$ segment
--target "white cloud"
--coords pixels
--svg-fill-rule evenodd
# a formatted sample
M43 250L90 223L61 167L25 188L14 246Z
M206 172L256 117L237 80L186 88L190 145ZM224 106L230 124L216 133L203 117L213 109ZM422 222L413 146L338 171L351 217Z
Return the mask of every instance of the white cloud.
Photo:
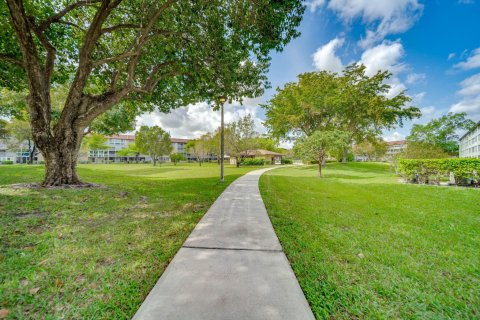
M310 11L315 12L317 8L324 6L325 0L311 0L307 2L306 5L310 10Z
M220 111L214 111L211 106L206 103L198 103L185 107L176 109L167 114L156 111L148 114L145 114L137 118L137 126L146 125L151 126L158 125L171 134L172 137L179 138L196 138L206 133L215 131L220 125ZM234 121L250 113L255 120L255 129L260 133L265 133L266 130L262 123L264 121L258 117L258 106L246 105L246 103L256 100L246 99L243 106L236 104L231 105L226 103L225 108L225 124Z
M323 70L335 72L339 72L343 70L343 65L340 58L336 54L336 50L344 44L344 38L335 38L323 46L317 49L313 56L313 63L315 67L319 70Z
M414 104L415 103L420 103L426 95L428 93L424 92L420 92L418 93L413 95Z
M423 117L427 117L428 118L432 117L435 113L436 112L436 108L434 106L430 106L428 107L420 108L420 110L422 114Z
M368 75L372 75L379 71L383 71L387 70L395 74L405 70L406 66L403 62L399 61L404 57L405 52L401 43L399 42L394 42L384 41L383 43L378 45L363 52L360 62L366 66L366 72Z
M480 73L479 73L467 78L460 83L461 89L457 93L461 94L459 95L467 96L480 95Z
M449 111L451 112L458 113L464 112L466 113L471 117L478 120L480 117L480 96L476 96L478 97L466 98L455 104L451 106Z
M404 32L411 28L421 15L423 11L423 5L416 0L330 0L328 7L339 15L347 23L357 18L361 18L363 22L367 25L366 36L360 43L361 47L367 48L382 40L388 35Z
M466 112L470 116L476 119L480 119L480 73L478 73L465 79L459 84L461 89L457 93L462 96L462 100L455 104L451 106L449 111L457 113Z
M425 81L426 77L426 74L422 73L412 73L408 75L407 76L406 83L409 84L421 83Z
M450 53L448 56L447 60L449 61L449 60L453 59L456 55L456 53Z
M457 68L465 70L469 70L473 69L478 68L480 67L480 48L476 48L478 49L473 50L469 57L468 56L467 60L454 65L455 68Z
M404 140L406 136L398 132L394 132L394 133L387 135L386 135L383 137L385 141L395 141Z

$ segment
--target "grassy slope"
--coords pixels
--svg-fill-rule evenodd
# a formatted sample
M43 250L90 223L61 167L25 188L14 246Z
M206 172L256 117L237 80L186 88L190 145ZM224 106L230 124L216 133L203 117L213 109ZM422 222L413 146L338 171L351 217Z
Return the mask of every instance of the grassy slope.
M39 166L0 166L0 308L10 309L10 318L33 319L81 318L86 319L130 319L179 247L208 208L230 182L253 168L240 168L226 167L226 184L218 184L219 167L213 164L200 167L196 165L164 165L157 167L131 164L127 165L80 165L80 176L86 181L107 185L106 189L52 190L10 189L6 184L40 181L44 169Z
M316 179L316 167L288 168L271 171L261 178L262 195L276 231L309 302L317 318L344 318L469 319L480 318L480 190L399 184L387 165L381 164L328 164L324 179Z

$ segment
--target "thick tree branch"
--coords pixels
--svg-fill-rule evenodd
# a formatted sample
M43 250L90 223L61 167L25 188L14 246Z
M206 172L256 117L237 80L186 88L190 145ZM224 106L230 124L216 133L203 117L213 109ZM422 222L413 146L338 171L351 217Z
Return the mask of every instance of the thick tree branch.
M114 31L122 29L138 29L142 28L141 25L133 24L119 24L114 26L103 28L101 31L102 34L114 32Z
M37 26L35 25L34 18L30 17L29 19L30 27L33 31L44 47L46 49L47 53L45 65L45 82L49 84L51 79L52 74L54 69L54 65L56 54L56 48L52 45L43 32L39 30Z
M52 23L58 22L67 14L73 10L80 7L85 6L94 5L95 3L99 3L103 1L101 0L84 0L82 1L78 1L65 7L64 9L48 18L40 23L38 29L42 32L48 28Z
M20 59L4 54L0 54L0 60L3 60L19 66L23 68L25 68L25 66L24 62Z
M85 112L83 97L83 91L93 66L91 59L91 54L101 34L102 25L116 7L120 4L122 0L113 0L111 1L98 1L102 3L98 9L84 37L85 38L84 43L79 53L79 62L75 76L70 88L68 96L62 113L55 129L56 132L62 129L59 124L67 125L73 121L83 112Z
M41 64L32 33L31 26L25 11L22 0L7 0L7 4L9 11L12 26L14 30L22 53L23 61L23 65L26 70L30 93L27 99L29 108L30 119L33 127L33 132L36 136L36 140L47 145L46 141L50 140L50 121L51 117L50 92L50 84L46 81L44 68Z
M134 51L140 51L143 46L148 38L150 32L164 11L171 5L177 1L175 0L167 0L164 4L160 6L158 10L151 16L148 22L144 28L143 28L137 43L135 47ZM131 86L133 82L135 71L140 55L132 57L129 63L127 72L128 76L127 82L127 86Z

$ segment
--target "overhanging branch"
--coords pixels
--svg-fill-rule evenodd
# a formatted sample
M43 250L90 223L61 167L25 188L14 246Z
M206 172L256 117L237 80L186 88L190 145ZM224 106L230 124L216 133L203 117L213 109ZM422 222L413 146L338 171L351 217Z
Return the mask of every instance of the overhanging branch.
M6 61L19 66L23 68L25 67L24 62L20 59L4 54L0 54L0 60Z
M65 7L64 9L57 13L51 16L39 24L38 30L42 32L48 28L52 23L58 22L67 14L73 10L80 7L85 6L93 5L93 4L102 2L102 0L81 0L83 1L78 1Z

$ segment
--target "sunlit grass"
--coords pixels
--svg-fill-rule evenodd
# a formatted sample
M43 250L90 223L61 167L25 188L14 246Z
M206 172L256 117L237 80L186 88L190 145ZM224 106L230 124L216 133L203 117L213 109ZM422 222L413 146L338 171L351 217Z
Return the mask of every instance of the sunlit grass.
M241 175L255 168L226 167L226 184L218 183L219 167L215 164L207 164L201 167L195 164L151 166L143 164L111 165L80 165L79 174L84 181L102 184L104 188L86 189L13 189L8 184L40 182L44 171L43 166L0 166L0 297L1 309L9 309L11 319L130 319L173 256L204 213L229 183Z
M349 164L329 164L325 171L325 179L316 178L316 167L287 168L270 171L261 177L261 192L274 227L317 319L391 319L395 318L414 319L471 319L480 318L480 190L460 188L400 184L388 165L353 163Z

